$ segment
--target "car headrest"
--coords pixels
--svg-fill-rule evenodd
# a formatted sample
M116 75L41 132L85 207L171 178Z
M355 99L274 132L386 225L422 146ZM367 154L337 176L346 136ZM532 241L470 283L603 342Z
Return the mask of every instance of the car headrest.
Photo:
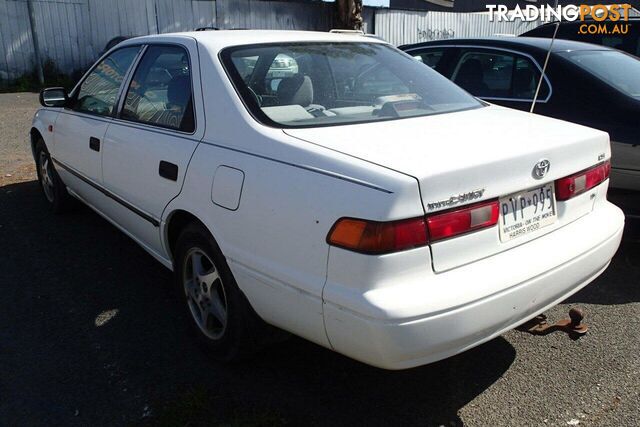
M307 76L297 73L290 77L283 78L278 86L276 95L280 105L299 105L306 107L313 103L313 87L311 79Z
M465 61L461 66L458 72L457 76L456 81L471 82L478 82L483 81L484 77L482 63L477 59L472 58Z
M173 77L168 84L167 91L167 102L172 106L177 106L185 109L190 99L191 94L190 79L189 75L178 75Z

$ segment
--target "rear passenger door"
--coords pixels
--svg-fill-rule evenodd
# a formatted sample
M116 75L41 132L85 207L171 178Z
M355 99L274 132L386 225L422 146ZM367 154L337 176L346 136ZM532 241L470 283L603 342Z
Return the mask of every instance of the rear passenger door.
M186 38L182 44L159 44L146 46L135 67L120 103L119 111L105 135L102 164L104 184L108 191L117 196L110 208L109 216L130 232L150 249L158 253L163 253L160 240L159 225L163 210L171 200L179 194L190 159L204 132L204 121L196 41Z
M493 103L509 107L528 111L531 107L541 73L541 67L532 57L526 54L507 50L474 47L462 49L451 74L451 80L475 96ZM551 84L546 76L540 88L536 105L546 104L551 96Z

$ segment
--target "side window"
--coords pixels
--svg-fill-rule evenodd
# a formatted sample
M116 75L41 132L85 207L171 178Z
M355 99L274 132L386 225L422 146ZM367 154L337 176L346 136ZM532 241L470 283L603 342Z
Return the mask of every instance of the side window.
M475 96L481 97L528 101L533 99L540 75L539 70L531 59L517 54L506 52L469 51L463 54L453 74L452 80L460 86ZM543 100L549 95L549 87L545 80L541 88L538 99Z
M453 81L475 96L482 97L507 98L512 81L512 74L514 59L512 55L499 54L479 52L467 52L462 57L453 75Z
M195 128L189 58L186 50L178 46L150 46L145 53L136 70L130 85L128 89L122 114L122 118L134 121L187 132L193 132Z
M74 105L75 110L88 113L107 116L112 114L116 105L118 92L125 75L140 49L139 46L118 49L101 61L91 72L83 82L80 87Z
M513 81L511 98L522 100L533 100L540 76L540 70L534 65L530 59L522 57L518 57L516 61ZM546 81L544 81L540 88L538 100L545 100L549 94L549 87Z
M431 49L422 53L412 54L415 59L427 65L433 69L435 69L441 60L444 55L444 51L442 50Z

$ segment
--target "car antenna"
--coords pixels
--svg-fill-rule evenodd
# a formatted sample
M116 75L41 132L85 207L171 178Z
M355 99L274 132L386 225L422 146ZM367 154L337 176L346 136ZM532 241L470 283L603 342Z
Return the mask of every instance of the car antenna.
M544 79L547 67L555 40L557 35L560 24L559 18L556 23L554 31L545 60L542 71L534 96L530 111L530 114L534 112L535 107L541 86ZM557 11L558 4L558 0L556 0L554 7Z

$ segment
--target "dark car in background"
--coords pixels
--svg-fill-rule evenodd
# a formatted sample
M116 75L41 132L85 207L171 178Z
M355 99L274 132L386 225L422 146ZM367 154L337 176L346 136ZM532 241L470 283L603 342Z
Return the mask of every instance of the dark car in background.
M621 50L636 56L640 57L640 17L628 19L628 21L617 24L625 26L626 34L614 34L610 30L606 35L597 31L592 35L587 29L593 25L614 25L591 20L568 22L561 22L558 31L556 38L584 42L613 48ZM521 35L521 37L533 37L552 38L555 30L556 23L548 23L537 27Z
M612 173L611 183L613 187L640 190L640 59L619 51L601 46L566 40L556 40L553 46L548 65L535 106L536 113L588 126L609 132L612 143ZM401 46L402 50L444 75L475 96L492 103L526 111L530 110L551 40L542 38L501 38L444 40Z

